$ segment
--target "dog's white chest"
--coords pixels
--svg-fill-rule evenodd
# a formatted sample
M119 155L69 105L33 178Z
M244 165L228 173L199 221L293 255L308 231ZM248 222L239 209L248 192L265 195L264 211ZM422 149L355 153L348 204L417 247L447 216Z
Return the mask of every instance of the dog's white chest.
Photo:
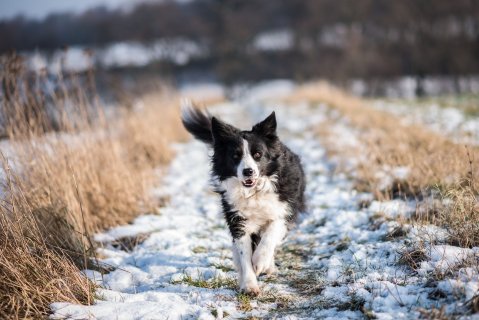
M261 181L256 189L252 189L244 188L237 179L231 178L222 183L228 203L237 210L239 215L247 219L245 227L251 231L256 232L264 226L273 221L286 218L290 213L288 202L280 201L278 195L275 191L270 181Z

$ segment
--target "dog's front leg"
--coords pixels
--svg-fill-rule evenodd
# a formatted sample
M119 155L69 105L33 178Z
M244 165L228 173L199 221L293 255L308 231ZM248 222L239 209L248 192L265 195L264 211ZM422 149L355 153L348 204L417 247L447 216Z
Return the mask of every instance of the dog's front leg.
M232 249L234 265L235 265L235 268L238 274L238 283L241 284L242 284L243 280L243 273L241 265L241 259L239 250L238 246L234 245L233 245Z
M254 295L258 295L260 292L256 276L253 270L252 263L252 246L251 237L248 233L243 236L233 240L234 252L238 258L234 260L239 260L239 265L237 268L239 275L240 288L241 292L248 294Z
M275 249L280 243L284 237L287 231L286 224L284 220L275 220L269 224L261 235L261 240L253 255L252 261L255 274L259 276L260 274L265 273L271 274L275 271L274 258Z

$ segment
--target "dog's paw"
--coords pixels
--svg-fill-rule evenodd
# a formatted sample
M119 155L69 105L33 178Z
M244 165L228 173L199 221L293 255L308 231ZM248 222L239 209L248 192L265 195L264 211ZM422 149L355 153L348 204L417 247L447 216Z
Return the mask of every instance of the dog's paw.
M253 269L257 277L258 275L265 273L269 273L269 272L271 268L271 262L273 259L272 255L265 252L265 250L258 250L253 253L252 261Z
M246 284L248 285L241 286L240 291L241 293L246 294L252 296L258 296L260 293L261 292L259 287L257 283L253 283L255 284Z
M272 265L271 263L270 265L265 272L267 276L271 276L275 275L278 271L277 267L276 266L273 261Z

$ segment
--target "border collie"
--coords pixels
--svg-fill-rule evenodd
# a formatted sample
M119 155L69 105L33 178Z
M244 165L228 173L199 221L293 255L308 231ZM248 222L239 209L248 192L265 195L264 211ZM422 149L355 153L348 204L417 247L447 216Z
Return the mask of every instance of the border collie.
M285 236L288 228L293 225L298 214L304 210L305 206L304 200L305 180L300 158L281 142L276 133L277 122L274 112L265 119L253 126L251 130L241 130L189 105L182 107L182 121L184 126L194 137L211 146L214 152L212 159L212 177L215 184L215 191L220 195L225 218L233 239L233 258L239 277L240 292L252 295L258 295L260 291L256 277L263 273L270 275L276 271L274 256L275 250Z

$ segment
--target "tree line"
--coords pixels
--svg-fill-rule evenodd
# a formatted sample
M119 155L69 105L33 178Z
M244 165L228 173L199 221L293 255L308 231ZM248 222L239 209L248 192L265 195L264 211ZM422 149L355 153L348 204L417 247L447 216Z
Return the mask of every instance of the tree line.
M422 77L429 75L466 75L479 73L479 2L472 0L403 0L399 1L377 0L195 0L190 2L163 1L143 3L128 11L95 8L80 14L53 14L40 21L20 17L0 22L0 52L31 50L53 50L63 46L81 45L88 46L99 46L119 41L135 41L146 42L161 38L183 37L198 42L209 49L209 56L191 64L206 64L212 68L224 79L251 79L269 77L282 77L305 78L324 76L339 79L355 77L368 78L388 78L407 74ZM286 30L293 35L292 45L285 50L251 50L252 41L260 34L275 30Z

